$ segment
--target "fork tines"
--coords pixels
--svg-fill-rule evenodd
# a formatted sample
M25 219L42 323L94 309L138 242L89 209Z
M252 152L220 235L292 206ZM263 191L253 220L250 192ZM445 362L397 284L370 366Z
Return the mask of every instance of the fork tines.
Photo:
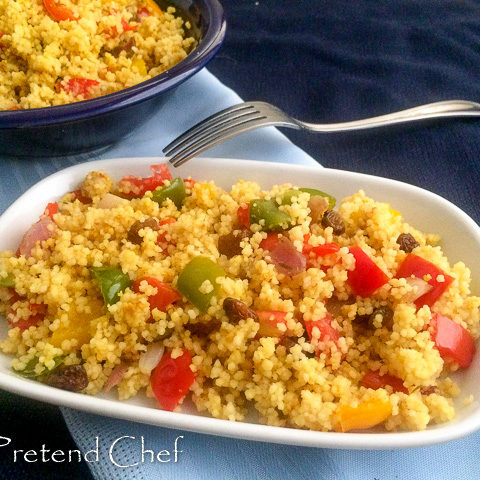
M179 166L190 158L215 145L242 132L257 128L266 118L253 104L247 103L243 103L228 108L214 114L195 125L183 134L175 139L162 150L166 156L171 157L169 160L175 167Z

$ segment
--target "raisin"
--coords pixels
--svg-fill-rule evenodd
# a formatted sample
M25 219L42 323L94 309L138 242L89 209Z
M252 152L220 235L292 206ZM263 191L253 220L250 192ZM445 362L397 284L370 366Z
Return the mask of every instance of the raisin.
M229 259L236 255L241 255L242 251L240 244L243 239L250 237L251 233L249 230L243 228L238 230L234 230L230 233L226 235L220 236L218 240L218 250L220 254L224 255Z
M206 322L189 323L185 325L185 329L191 332L191 334L200 337L206 337L216 330L220 327L220 322L215 319L210 321L205 323Z
M427 396L436 393L438 393L438 390L436 386L428 386L426 387L421 387L420 390L421 394Z
M79 392L88 386L88 379L87 374L83 365L72 365L70 366L62 366L53 371L49 376L46 383L53 387L74 392Z
M380 306L375 309L369 317L369 325L374 328L374 320L377 315L382 315L382 326L386 327L387 329L391 330L393 326L393 310L388 306Z
M403 233L398 236L398 237L396 241L398 245L399 245L401 250L407 253L412 253L413 249L419 246L419 244L415 238L409 233Z
M146 228L150 228L154 231L158 231L159 227L158 220L152 217L150 217L144 220L134 222L129 229L127 235L127 240L134 244L139 245L143 242L143 238L139 234L139 230Z
M237 323L243 319L251 318L256 321L258 321L258 316L256 312L248 307L245 303L233 298L229 298L224 299L223 306L225 312L229 319L231 323Z
M328 210L324 213L321 224L322 223L323 228L332 227L334 235L342 235L345 231L345 226L343 221L339 213L333 210Z

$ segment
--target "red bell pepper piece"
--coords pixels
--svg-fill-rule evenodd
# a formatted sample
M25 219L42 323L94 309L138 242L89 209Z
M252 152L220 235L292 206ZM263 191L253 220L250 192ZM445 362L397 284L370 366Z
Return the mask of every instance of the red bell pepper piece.
M308 243L311 235L307 234L304 237L304 243L302 253L308 257L312 252L315 257L322 257L336 253L340 250L340 246L335 243L327 243L315 246L312 246Z
M58 203L56 202L52 202L54 203L48 203L45 209L44 214L44 215L49 216L53 221L53 215L57 213L58 211Z
M257 311L258 318L260 325L260 327L257 333L257 337L282 337L287 331L280 330L277 325L282 324L286 325L286 317L287 313L283 311L269 310L267 311Z
M408 278L412 276L423 279L425 275L430 275L430 279L425 281L433 287L430 291L420 297L414 302L418 309L425 305L431 307L446 290L453 281L453 277L446 274L439 268L432 263L414 254L408 254L400 266L397 272L396 278ZM443 282L439 282L436 277L443 274L445 281Z
M70 78L69 80L60 82L60 88L62 88L68 93L76 97L78 96L82 96L86 99L89 99L91 94L91 89L99 85L98 81L92 79L82 78Z
M78 200L82 203L85 204L90 204L92 203L92 199L84 194L81 189L78 189L71 192L74 196L73 201Z
M121 21L123 29L124 32L129 31L134 31L138 29L138 25L131 25L123 18L122 17Z
M140 283L145 280L149 285L154 287L157 289L157 293L148 297L148 301L150 305L151 311L155 308L163 312L165 312L168 306L181 299L181 294L171 286L153 277L142 277L135 281L132 288L135 293L140 293Z
M440 314L435 313L432 318L433 331L432 338L442 358L447 360L451 360L457 363L460 367L467 368L472 362L476 349L475 343L473 338L469 331L449 318Z
M149 177L140 178L129 175L124 176L119 183L119 186L128 186L133 187L131 191L125 191L121 190L122 195L130 197L141 197L148 191L154 191L158 186L163 186L165 180L172 180L172 177L166 164L161 164L159 165L153 165L149 168L153 173L153 175Z
M150 381L152 389L160 405L164 410L171 411L175 408L186 395L194 381L195 376L190 367L192 361L190 353L185 349L181 356L174 359L171 358L171 351L166 353L152 372Z
M43 0L44 7L47 11L48 15L54 20L58 22L60 21L71 20L69 21L77 20L72 10L58 3L54 0Z
M21 332L25 331L32 326L36 326L44 320L47 308L45 304L29 304L29 309L33 314L26 318L17 319L16 309L12 307L16 302L22 300L22 297L14 291L12 296L9 300L10 306L7 312L6 318L10 328L19 328Z
M318 327L320 334L318 341L325 342L331 341L335 343L339 340L340 336L340 332L331 325L332 317L330 313L326 313L328 314L323 318L314 320L304 321L305 326L310 342L312 339L312 332L314 327ZM321 351L316 351L318 355Z
M401 379L397 377L388 374L380 375L378 371L370 371L365 374L360 383L360 384L366 388L370 388L375 390L379 388L383 388L387 385L391 386L394 392L399 392L407 394L409 393L405 387Z
M348 271L348 282L354 294L364 297L368 297L388 281L388 277L373 261L360 247L354 246L349 249L349 251L356 259L355 269Z
M263 239L258 246L264 250L270 251L274 250L278 243L279 239L279 234L274 232L269 232L271 233L267 233L267 238Z
M249 203L245 206L240 206L237 211L237 214L239 222L248 229L250 229L250 224L249 213L250 205Z

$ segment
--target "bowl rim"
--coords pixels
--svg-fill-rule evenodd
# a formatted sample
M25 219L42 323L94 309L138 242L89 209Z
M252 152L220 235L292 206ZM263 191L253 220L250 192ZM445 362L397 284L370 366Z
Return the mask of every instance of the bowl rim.
M226 21L224 9L218 0L193 0L192 3L198 4L202 9L208 28L197 47L184 59L169 69L148 80L116 92L91 99L62 105L22 110L0 110L0 129L38 127L82 120L89 117L96 116L123 109L145 101L182 83L206 65L214 56L223 43L226 33Z

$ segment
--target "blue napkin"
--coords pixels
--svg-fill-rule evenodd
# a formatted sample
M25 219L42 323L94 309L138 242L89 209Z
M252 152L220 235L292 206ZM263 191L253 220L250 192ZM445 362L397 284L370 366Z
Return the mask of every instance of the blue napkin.
M96 450L98 438L98 461L93 452L89 466L96 479L229 479L233 479L384 480L402 480L412 478L418 480L480 480L480 433L447 444L416 449L389 451L363 451L318 449L270 444L218 437L151 426L99 416L62 408L64 418L75 441L82 451ZM176 90L154 118L115 146L102 153L99 158L160 155L163 146L193 124L220 109L242 101L239 97L208 72L204 70ZM314 165L316 161L296 147L275 129L266 128L230 140L203 154L208 156L242 158ZM142 460L142 438L145 450L151 450L154 455L165 450L161 462L156 459L152 462L152 454L147 452ZM178 452L175 458L175 441Z

